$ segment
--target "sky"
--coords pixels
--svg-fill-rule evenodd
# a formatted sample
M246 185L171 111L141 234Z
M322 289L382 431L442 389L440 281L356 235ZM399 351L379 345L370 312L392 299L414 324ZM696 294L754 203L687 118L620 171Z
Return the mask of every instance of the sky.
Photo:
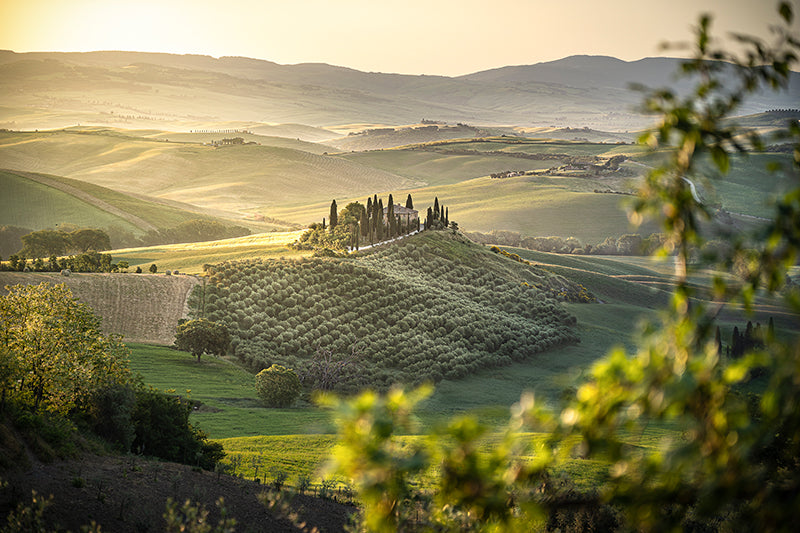
M534 64L580 54L613 56L628 61L659 55L681 55L675 50L664 54L659 45L664 41L690 41L692 28L701 12L713 13L717 34L735 31L766 37L768 24L776 22L775 0L315 0L0 0L0 48L18 52L119 50L251 57L286 64L321 62L365 71L455 76L508 65ZM800 0L792 0L796 18L800 17Z

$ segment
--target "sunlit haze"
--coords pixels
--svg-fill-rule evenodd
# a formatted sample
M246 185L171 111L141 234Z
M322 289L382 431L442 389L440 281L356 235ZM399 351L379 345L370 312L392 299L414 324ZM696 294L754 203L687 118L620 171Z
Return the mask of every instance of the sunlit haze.
M291 0L241 0L234 2L195 0L0 0L0 48L19 52L121 50L253 57L283 64L322 62L361 70L418 74L459 75L507 65L532 64L578 54L607 55L629 61L662 54L659 45L664 41L688 41L691 27L701 12L713 12L718 33L734 30L759 34L775 16L773 0L674 0L667 2L616 0L595 1L583 0L507 0L499 3L482 0Z

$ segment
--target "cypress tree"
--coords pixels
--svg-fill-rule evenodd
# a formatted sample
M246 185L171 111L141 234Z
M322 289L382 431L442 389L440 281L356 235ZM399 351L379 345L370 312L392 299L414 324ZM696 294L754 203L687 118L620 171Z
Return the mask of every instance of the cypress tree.
M430 227L433 221L433 212L431 207L427 207L427 212L425 224L425 230L430 229Z
M360 225L361 235L365 237L369 236L369 222L368 211L366 210L361 213L361 218L359 223Z
M405 206L408 209L413 209L413 202L411 194L409 193L407 197L406 203Z
M445 208L444 211L444 226L447 227L449 226L449 208Z
M769 317L768 328L768 341L773 341L775 336L775 331L774 322L772 316Z
M379 242L383 240L384 234L384 230L383 213L384 209L382 199L378 199L378 207L376 210L376 240Z
M325 230L326 228L326 220L323 216L322 223L322 229Z
M440 219L440 208L438 198L439 197L435 197L435 200L433 210L433 220L435 221Z
M722 349L721 332L719 326L716 327L715 338L715 342L717 346L718 355L722 355Z
M743 353L752 349L755 344L754 331L752 322L748 320L746 327L744 335L743 349Z
M330 209L329 221L331 232L338 223L338 211L337 206L335 198L332 202Z
M388 231L387 238L393 238L396 234L397 229L396 226L396 221L394 211L394 207L392 195L389 195L387 210L387 223Z
M731 352L732 357L736 358L742 355L741 342L739 331L737 326L735 326L733 332L732 337L731 348Z

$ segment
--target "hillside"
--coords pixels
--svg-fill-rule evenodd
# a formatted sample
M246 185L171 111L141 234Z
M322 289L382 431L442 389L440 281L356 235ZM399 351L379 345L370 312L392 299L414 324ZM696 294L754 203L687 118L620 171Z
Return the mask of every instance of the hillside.
M661 87L677 69L677 59L651 58L629 63L606 57L576 56L553 62L491 70L457 78L370 73L322 64L280 65L267 61L244 58L121 52L57 53L16 53L4 50L0 55L0 96L3 100L0 126L14 129L58 127L80 123L104 124L125 127L153 127L192 123L196 127L235 121L274 123L296 123L320 126L354 123L412 124L424 118L456 122L534 126L587 126L598 129L635 130L650 122L634 110L641 96L628 88L631 81ZM795 80L788 95L759 95L747 103L746 112L760 112L766 109L795 107L800 87Z
M67 277L52 273L30 273L0 272L0 287L18 284L63 283L73 292L74 296L91 307L102 319L102 332L122 335L124 341L169 345L173 343L178 320L188 313L187 300L191 290L198 282L197 278L190 276L141 275L131 274L73 274Z
M580 287L559 276L494 255L489 250L446 232L433 232L411 237L377 252L344 259L318 259L295 261L251 261L214 265L204 294L193 294L194 313L229 325L235 355L256 371L276 363L309 373L307 380L316 380L310 366L318 348L331 351L339 359L354 353L356 360L350 369L334 385L346 391L368 386L384 389L395 382L411 383L461 378L481 368L506 365L529 358L552 347L578 341L572 331L575 321L558 305L559 300L591 301L591 296Z
M0 160L6 168L53 174L80 180L130 194L145 194L161 199L189 203L198 207L242 214L254 210L270 216L270 209L353 195L404 189L414 186L415 182L390 173L338 158L285 147L258 145L207 146L193 142L170 142L121 134L117 131L72 129L38 133L0 133Z

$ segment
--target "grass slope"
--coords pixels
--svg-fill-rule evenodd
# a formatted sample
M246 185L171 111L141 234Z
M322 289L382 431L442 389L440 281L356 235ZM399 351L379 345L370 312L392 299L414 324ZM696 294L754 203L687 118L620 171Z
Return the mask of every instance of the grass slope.
M415 182L383 171L337 157L319 155L292 148L254 145L214 147L191 143L170 142L126 136L117 131L62 131L23 133L0 132L0 158L8 168L54 174L78 179L124 192L143 194L189 203L197 206L242 213L266 208L268 212L276 206L300 205L345 196L412 187Z
M293 232L273 232L250 235L242 237L213 241L120 249L109 251L115 261L123 260L128 261L131 269L141 266L146 272L151 264L156 264L159 271L174 270L190 274L203 274L203 265L224 261L234 261L259 258L298 257L308 256L311 252L294 250L289 245L297 239L302 231Z

